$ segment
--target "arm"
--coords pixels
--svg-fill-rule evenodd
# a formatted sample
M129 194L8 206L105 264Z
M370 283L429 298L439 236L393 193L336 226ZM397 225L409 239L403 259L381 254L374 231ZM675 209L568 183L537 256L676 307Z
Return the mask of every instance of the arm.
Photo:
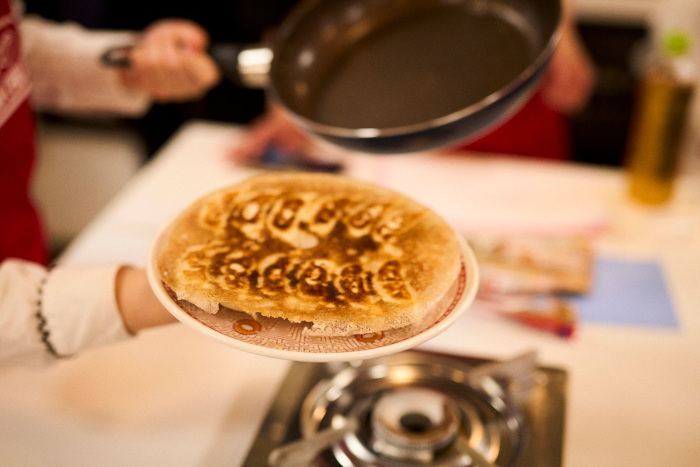
M24 57L33 84L32 101L38 110L87 114L117 114L138 116L148 110L152 101L178 101L198 98L220 79L218 68L205 52L208 41L205 31L193 23L182 20L165 20L153 24L141 34L123 31L89 31L76 24L52 22L35 16L23 18L21 25ZM101 64L100 57L107 48L127 45L133 46L131 69L113 69Z
M149 287L143 270L128 267L112 266L60 266L50 271L36 264L17 260L6 260L0 264L0 366L16 364L31 365L48 365L62 357L71 356L89 349L124 339L146 328L173 322L174 318L159 303Z
M552 57L549 69L543 80L542 88L542 94L545 101L551 108L564 114L570 114L581 110L588 102L596 81L597 70L576 28L574 13L570 1L564 0L562 4L563 8L563 21L560 41Z
M76 24L59 24L34 16L28 16L22 20L21 27L23 54L33 87L32 94L32 102L37 110L88 114L93 113L135 115L143 114L151 106L147 93L138 90L125 88L117 71L101 66L99 56L107 47L122 44L128 44L136 40L136 34L128 32L113 32L91 33Z

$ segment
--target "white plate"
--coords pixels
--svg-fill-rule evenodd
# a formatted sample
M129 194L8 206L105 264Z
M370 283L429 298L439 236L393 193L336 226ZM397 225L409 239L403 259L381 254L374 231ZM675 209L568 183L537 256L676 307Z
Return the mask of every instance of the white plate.
M165 228L152 245L147 266L149 282L158 299L170 313L187 326L219 342L240 350L265 356L289 360L314 362L345 361L371 358L390 354L409 349L434 337L451 325L468 307L473 301L478 288L478 269L474 254L463 238L458 234L462 256L462 267L457 281L446 295L422 321L403 328L390 330L377 334L323 337L307 335L304 331L307 325L292 323L284 319L260 317L256 320L244 313L230 310L221 310L216 315L205 312L187 303L174 299L164 285L156 262L156 253Z

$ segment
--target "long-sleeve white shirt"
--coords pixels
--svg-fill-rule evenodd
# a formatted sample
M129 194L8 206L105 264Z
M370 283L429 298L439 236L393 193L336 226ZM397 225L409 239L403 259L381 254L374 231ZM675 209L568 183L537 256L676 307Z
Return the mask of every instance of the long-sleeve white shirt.
M0 365L46 365L59 360L59 356L68 357L91 348L120 340L129 336L117 308L114 285L119 266L113 265L85 266L61 266L48 271L45 267L26 261L10 259L0 263Z
M133 32L105 31L89 31L74 23L56 23L30 14L22 20L20 24L23 57L32 83L31 101L36 110L76 114L115 114L137 116L146 112L152 103L145 94L124 88L115 69L104 66L100 60L101 54L110 47L127 45L135 42L137 34Z

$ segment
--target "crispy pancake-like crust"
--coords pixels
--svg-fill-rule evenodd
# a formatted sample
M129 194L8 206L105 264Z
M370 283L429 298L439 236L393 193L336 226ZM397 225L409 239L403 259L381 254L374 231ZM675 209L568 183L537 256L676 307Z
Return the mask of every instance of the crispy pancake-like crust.
M459 246L454 232L440 216L410 199L393 191L343 176L292 172L261 175L213 193L195 202L170 226L158 255L158 263L164 282L178 297L214 314L220 306L262 316L312 323L311 332L322 335L347 335L374 332L405 326L419 320L448 291L458 275L460 267Z

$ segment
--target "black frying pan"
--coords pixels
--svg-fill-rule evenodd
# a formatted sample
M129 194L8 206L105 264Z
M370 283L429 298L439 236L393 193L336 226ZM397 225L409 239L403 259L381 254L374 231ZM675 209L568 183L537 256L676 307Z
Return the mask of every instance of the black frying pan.
M230 44L219 44L212 47L211 54L227 76L247 86L266 87L269 97L287 109L301 127L340 146L368 152L387 153L423 151L449 145L476 137L520 108L542 78L559 37L562 12L560 0L303 0L285 19L268 44L246 47Z

